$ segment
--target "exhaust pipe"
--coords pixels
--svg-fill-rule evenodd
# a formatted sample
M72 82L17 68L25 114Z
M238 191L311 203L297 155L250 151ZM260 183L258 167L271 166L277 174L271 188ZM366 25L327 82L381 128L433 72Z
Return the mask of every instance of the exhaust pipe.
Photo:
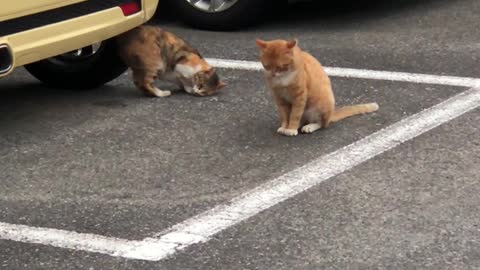
M9 46L5 44L0 44L0 75L6 74L6 73L10 72L13 68L13 56L11 50Z

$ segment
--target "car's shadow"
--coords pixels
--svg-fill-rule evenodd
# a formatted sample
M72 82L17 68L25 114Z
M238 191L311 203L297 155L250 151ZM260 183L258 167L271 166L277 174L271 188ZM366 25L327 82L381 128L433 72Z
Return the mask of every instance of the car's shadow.
M67 129L93 119L105 119L122 114L139 106L148 106L161 103L168 104L172 103L176 104L189 102L193 104L211 101L209 97L201 98L192 96L178 89L172 88L173 96L166 99L147 97L133 85L130 79L120 78L114 82L92 90L77 90L57 89L46 86L34 79L20 67L10 75L0 81L0 145L6 141L13 141L21 138L42 137L46 138L52 133L57 133L59 129ZM158 82L159 87L170 85Z
M37 81L28 77L21 69L14 71L13 75L3 79L0 84L0 121L1 125L0 134L0 139L5 139L10 137L28 133L40 135L46 135L51 132L65 121L72 123L80 123L93 116L90 113L95 109L104 108L103 111L114 110L121 110L128 106L128 100L142 97L138 92L133 89L129 92L126 87L120 88L107 85L94 90L82 91L49 88Z

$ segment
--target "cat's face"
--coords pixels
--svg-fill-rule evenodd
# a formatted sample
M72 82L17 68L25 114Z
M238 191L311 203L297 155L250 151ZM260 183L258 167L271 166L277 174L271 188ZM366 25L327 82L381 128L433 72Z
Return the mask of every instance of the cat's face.
M220 81L219 77L216 72L215 68L210 68L209 70L203 71L198 72L194 74L192 79L193 85L193 89L194 93L200 96L208 96L216 94L218 91L226 85L224 82Z
M282 40L264 41L257 38L256 43L261 51L260 59L263 66L266 72L273 77L280 76L293 69L293 62L294 60L293 49L296 45L296 40L288 41Z

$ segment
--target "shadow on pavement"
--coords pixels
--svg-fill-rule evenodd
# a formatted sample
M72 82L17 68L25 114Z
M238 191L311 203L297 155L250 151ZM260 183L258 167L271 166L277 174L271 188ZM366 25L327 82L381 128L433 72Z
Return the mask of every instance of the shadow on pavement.
M358 23L370 20L374 20L398 14L406 10L414 10L418 8L432 8L450 4L455 1L459 2L464 0L361 0L357 1L351 0L337 0L333 1L315 0L294 2L280 9L276 9L271 11L268 18L259 25L253 26L247 30L255 31L260 28L269 27L279 27L294 24L298 26L322 23L326 27L338 26ZM177 23L182 24L177 19L168 4L161 5L154 19L155 23L164 24Z

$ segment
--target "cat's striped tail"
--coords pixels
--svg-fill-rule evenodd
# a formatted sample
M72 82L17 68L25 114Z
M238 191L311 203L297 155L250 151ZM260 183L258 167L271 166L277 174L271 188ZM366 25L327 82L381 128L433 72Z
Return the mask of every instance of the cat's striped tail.
M338 109L335 110L330 120L333 122L336 122L341 120L355 115L369 113L377 111L379 109L379 105L376 103L370 103L366 104L361 104L349 106L342 107Z

